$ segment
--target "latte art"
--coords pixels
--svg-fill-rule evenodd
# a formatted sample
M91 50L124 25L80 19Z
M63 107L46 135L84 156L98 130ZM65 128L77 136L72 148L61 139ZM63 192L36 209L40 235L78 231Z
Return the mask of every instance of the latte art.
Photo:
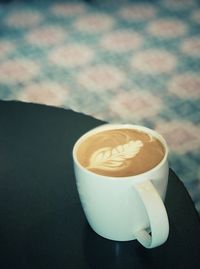
M142 141L138 140L134 141L135 140L132 140L126 144L117 146L118 147L112 148L102 148L93 153L90 159L89 167L86 168L89 169L95 169L93 168L107 170L116 171L122 168L126 165L126 160L130 159L135 157L140 150L140 149L143 145Z
M77 158L81 165L88 170L98 174L103 175L117 177L123 177L140 174L149 170L156 166L163 158L165 154L164 147L161 142L150 134L139 131L135 129L116 129L114 130L108 130L99 132L88 137L78 146L77 153Z

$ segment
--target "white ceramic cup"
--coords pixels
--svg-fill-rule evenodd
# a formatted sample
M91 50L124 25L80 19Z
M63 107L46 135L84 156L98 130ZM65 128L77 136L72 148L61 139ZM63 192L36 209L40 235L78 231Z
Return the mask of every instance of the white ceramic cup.
M153 248L162 244L167 240L169 232L169 225L167 213L163 202L166 194L169 170L167 158L168 154L168 150L166 142L162 136L154 130L141 126L125 124L106 124L92 130L83 135L74 145L73 152L74 167L78 192L84 212L89 223L93 230L98 234L108 239L120 241L125 241L137 239L145 248ZM165 149L165 155L161 162L155 167L148 171L138 175L125 177L113 177L100 175L92 172L83 167L79 162L76 155L77 149L82 142L91 135L102 131L122 128L135 129L150 134L161 142Z

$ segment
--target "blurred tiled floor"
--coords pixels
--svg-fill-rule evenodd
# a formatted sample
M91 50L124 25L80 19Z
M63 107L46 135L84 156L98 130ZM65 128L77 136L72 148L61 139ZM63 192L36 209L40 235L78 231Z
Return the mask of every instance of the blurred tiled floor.
M111 122L126 122L145 125L158 130L164 135L170 145L170 165L179 176L187 188L199 212L200 212L200 46L200 0L168 0L146 1L113 0L103 1L53 1L48 0L38 1L10 1L0 1L0 98L4 100L19 100L39 103L74 109Z

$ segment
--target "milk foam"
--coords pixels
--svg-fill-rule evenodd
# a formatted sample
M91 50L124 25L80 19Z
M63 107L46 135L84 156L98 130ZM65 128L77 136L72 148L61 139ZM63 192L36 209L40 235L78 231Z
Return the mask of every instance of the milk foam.
M111 170L116 171L123 168L126 164L125 163L126 160L133 158L138 154L140 150L143 146L143 142L140 140L131 140L127 143L122 145L119 145L113 148L111 147L101 148L94 152L91 157L89 161L89 166L86 168L90 169L94 169Z

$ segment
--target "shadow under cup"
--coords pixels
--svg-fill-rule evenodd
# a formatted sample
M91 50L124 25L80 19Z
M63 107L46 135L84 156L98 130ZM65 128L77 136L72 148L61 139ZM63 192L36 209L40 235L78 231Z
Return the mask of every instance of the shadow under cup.
M113 124L106 124L92 130L83 135L76 143L73 149L74 169L76 178L76 182L79 195L84 212L89 223L93 230L98 234L108 239L119 241L127 241L137 239L144 247L151 248L163 244L167 239L169 231L169 224L167 214L163 203L167 188L169 170L167 161L168 151L167 145L163 137L155 131L142 126L123 124L119 125ZM76 155L79 147L87 138L103 131L117 129L128 129L135 130L149 134L160 141L164 149L164 155L161 161L154 167L148 171L137 175L124 177L117 177L101 175L88 170L80 164ZM151 234L147 233L151 230Z

